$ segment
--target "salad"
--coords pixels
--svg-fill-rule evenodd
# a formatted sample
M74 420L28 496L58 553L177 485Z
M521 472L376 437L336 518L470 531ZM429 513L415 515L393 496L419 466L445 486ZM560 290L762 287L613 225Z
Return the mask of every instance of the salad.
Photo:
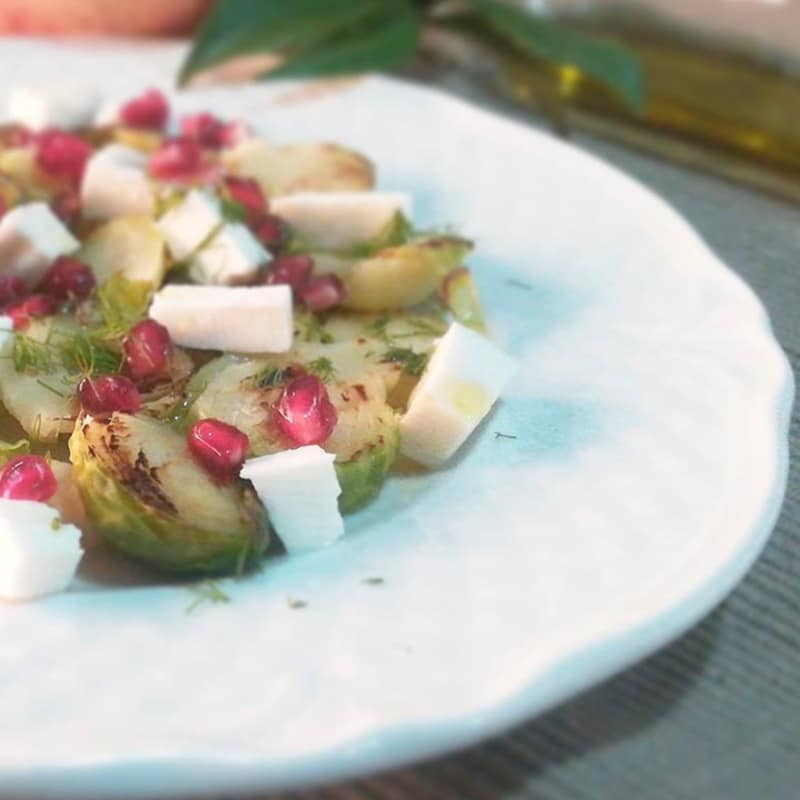
M487 338L476 286L465 262L473 243L450 232L417 230L409 193L376 191L374 167L363 155L331 143L274 144L238 120L223 120L207 112L176 115L164 94L152 88L121 104L103 105L95 89L74 87L20 88L9 96L8 123L0 127L0 399L4 409L0 455L0 597L22 600L62 590L70 584L82 555L82 534L91 530L124 554L169 574L239 575L281 549L290 554L330 545L346 533L346 516L373 501L400 459L434 470L446 464L492 407L512 371L511 359Z

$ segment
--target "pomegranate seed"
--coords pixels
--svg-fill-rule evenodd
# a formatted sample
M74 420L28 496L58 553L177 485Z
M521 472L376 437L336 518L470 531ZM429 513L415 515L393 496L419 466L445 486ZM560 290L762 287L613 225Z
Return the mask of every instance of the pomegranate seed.
M197 142L184 138L166 140L159 149L150 156L148 163L148 170L153 177L162 180L188 183L201 182L209 182L215 179L218 173L218 168L214 165L207 162L201 147Z
M236 479L249 449L249 439L246 434L235 427L217 419L209 418L195 423L190 430L187 439L189 449L196 462L219 482L226 483Z
M76 184L80 182L87 161L93 152L91 146L81 138L58 130L54 129L40 133L35 140L37 165L47 174L68 180Z
M107 375L94 378L84 377L78 386L78 396L83 409L92 414L98 415L119 412L134 413L139 410L141 403L140 394L134 383L128 378L121 375Z
M28 293L25 284L22 279L15 275L2 275L0 278L0 306L5 306L20 300Z
M42 279L39 289L46 294L59 300L84 299L90 294L96 283L94 275L90 267L77 259L67 256L60 256L55 260Z
M224 179L224 186L232 200L244 207L249 220L257 221L265 214L267 202L262 190L258 182L252 179L229 176Z
M180 125L181 136L197 142L204 147L212 149L219 149L225 147L232 147L244 138L246 134L246 125L240 121L234 121L227 123L207 111L195 114L186 115L181 118Z
M173 350L173 345L168 330L162 325L154 320L148 319L136 324L128 333L123 342L123 348L127 373L135 380L139 380L161 376L168 371L170 360Z
M33 294L26 298L13 303L4 309L4 314L8 315L12 320L14 330L21 330L26 328L34 318L44 317L54 315L58 309L58 304L52 296L41 294Z
M50 499L57 490L57 481L50 466L44 457L36 455L23 455L14 458L7 462L0 470L0 497L15 500L27 500L44 502Z
M160 90L151 88L137 97L130 100L121 106L118 113L119 120L122 124L133 128L162 130L166 123L169 113L169 105L166 97Z
M61 220L65 225L70 226L76 223L80 217L81 209L80 197L76 191L66 191L58 194L53 197L50 202L50 208Z
M311 278L302 288L299 293L302 300L311 311L324 311L341 304L346 295L346 290L340 278L332 273Z
M298 445L321 444L329 438L337 422L337 413L328 396L326 388L320 379L314 375L305 375L295 379L285 386L275 408L275 421L282 432Z
M284 221L278 216L270 214L265 214L251 221L251 227L254 234L267 250L274 252L281 247L288 235L288 227Z
M293 291L298 294L302 291L309 279L314 265L313 258L307 255L284 255L276 258L268 265L263 282L270 285L279 284L287 284L291 286Z

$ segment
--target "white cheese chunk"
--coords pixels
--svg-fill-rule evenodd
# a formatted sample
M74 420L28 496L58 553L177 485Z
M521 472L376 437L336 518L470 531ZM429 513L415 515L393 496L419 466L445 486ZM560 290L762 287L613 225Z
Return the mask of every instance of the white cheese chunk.
M334 466L335 457L315 444L247 460L242 468L241 475L252 482L257 493L269 513L270 521L289 554L320 548L331 544L344 535L344 522L338 509L337 498L341 492Z
M261 265L271 260L271 256L245 225L238 223L230 223L222 226L216 234L195 255L190 270L190 276L198 283L219 285L240 282L253 276Z
M91 125L100 101L100 94L96 87L80 83L55 83L47 85L15 88L10 92L8 104L8 116L12 121L20 124L34 131L38 131L51 127L69 130Z
M73 578L83 552L80 542L80 532L76 527L61 522L57 511L48 505L38 502L0 498L0 597L19 600L29 599L64 590Z
M289 285L250 287L222 287L172 284L165 287L155 295L150 311L150 316L167 327L173 340L180 346L248 353L277 353L289 351L293 337L292 295Z
M488 339L458 323L452 323L445 335L440 339L418 384L412 393L407 410L400 423L401 453L425 466L436 467L446 462L472 432L488 412L512 374L514 366L513 360Z
M319 248L333 250L342 249L378 238L387 228L399 211L410 219L412 203L410 194L395 192L304 192L272 198L270 202L270 211L286 220L301 239Z
M168 249L175 260L183 260L197 249L223 221L220 203L217 197L209 192L195 189L188 192L185 197L158 220L158 226L164 235Z
M5 214L0 221L0 270L14 272L31 285L39 280L54 259L60 255L73 252L79 247L79 243L53 212L46 203L36 202L17 206Z
M113 144L96 151L87 163L81 186L82 214L89 219L111 219L119 216L138 215L151 216L155 209L155 198L146 172L147 156L133 148Z

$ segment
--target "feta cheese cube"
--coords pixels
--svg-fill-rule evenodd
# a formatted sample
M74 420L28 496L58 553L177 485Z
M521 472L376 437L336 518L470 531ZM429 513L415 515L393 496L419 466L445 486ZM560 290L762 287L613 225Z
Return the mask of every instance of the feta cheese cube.
M58 256L73 252L79 247L79 243L53 212L46 203L36 202L17 206L5 214L0 221L0 270L13 272L17 274L30 285L34 284L42 277L52 261Z
M343 249L375 239L385 231L398 212L411 217L412 200L409 194L396 192L304 192L272 198L270 202L270 211L286 220L300 238L319 248L332 250Z
M341 492L334 466L335 457L315 444L247 460L241 471L241 475L252 482L257 493L269 513L270 521L289 554L320 548L331 544L344 535L344 523L338 508L337 499Z
M18 600L25 600L60 591L66 588L73 578L83 552L80 542L80 531L72 525L62 523L56 510L48 505L38 502L0 498L0 597Z
M155 295L150 311L150 316L167 327L173 340L180 346L248 353L276 353L288 351L292 345L293 333L292 292L288 285L252 287L222 287L172 284L165 287Z
M165 238L167 246L173 258L177 260L183 260L199 247L223 221L219 199L210 192L195 189L188 192L180 202L161 216L157 223Z
M140 215L149 216L154 213L155 203L153 191L148 179L146 168L147 156L132 148L113 144L96 151L87 163L81 186L82 212L87 219L111 219L119 216Z
M14 88L10 93L8 104L8 118L36 132L51 127L68 130L91 125L100 100L100 94L96 87L86 84L74 83L55 83L44 86Z
M445 335L440 339L420 380L411 395L408 408L400 423L401 452L408 457L428 467L437 467L443 464L469 436L488 412L513 373L514 361L487 338L458 323L452 323Z
M230 223L223 225L210 241L199 250L193 260L190 270L190 275L197 283L221 285L235 283L252 277L261 265L271 260L270 255L245 225L238 223Z

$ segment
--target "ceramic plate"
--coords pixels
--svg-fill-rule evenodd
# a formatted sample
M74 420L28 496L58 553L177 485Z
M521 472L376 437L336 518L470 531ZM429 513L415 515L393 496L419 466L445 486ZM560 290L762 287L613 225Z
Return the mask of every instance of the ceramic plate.
M450 223L477 240L474 266L496 339L518 359L519 371L502 402L454 464L437 474L395 477L372 507L348 520L346 541L323 552L269 563L260 575L225 585L230 604L204 604L186 614L193 595L180 585L129 585L86 578L71 592L39 603L0 607L0 791L102 797L282 788L350 776L450 750L489 736L564 699L644 656L697 621L732 588L758 554L776 518L785 481L787 416L792 394L791 376L760 303L672 209L633 180L576 149L438 93L386 79L368 79L327 91L281 86L199 91L177 98L180 106L248 118L273 140L328 138L366 152L378 166L381 187L412 190L422 226ZM2 59L31 81L54 74L96 79L120 99L149 84L169 85L179 57L177 49L71 48L5 42Z

